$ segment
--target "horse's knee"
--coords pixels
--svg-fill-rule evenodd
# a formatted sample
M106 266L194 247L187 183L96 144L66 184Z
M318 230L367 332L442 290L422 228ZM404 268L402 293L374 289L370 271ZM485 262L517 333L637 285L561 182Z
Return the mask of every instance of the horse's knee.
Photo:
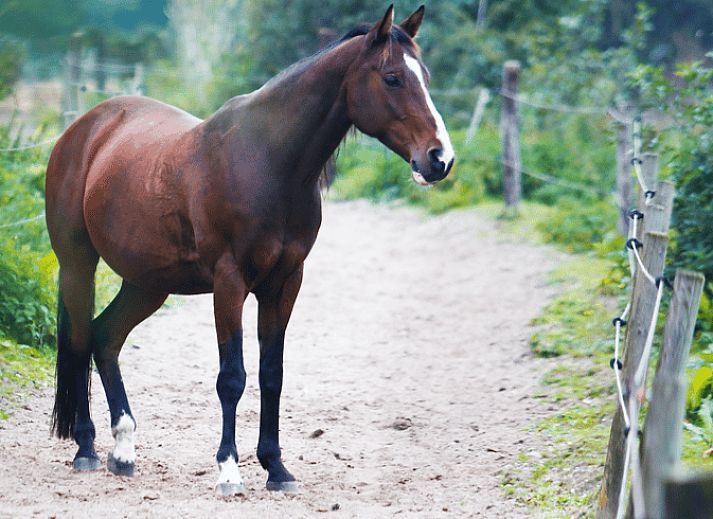
M221 402L231 403L239 401L246 387L246 373L243 367L238 367L228 370L222 368L218 375L216 385L216 389Z

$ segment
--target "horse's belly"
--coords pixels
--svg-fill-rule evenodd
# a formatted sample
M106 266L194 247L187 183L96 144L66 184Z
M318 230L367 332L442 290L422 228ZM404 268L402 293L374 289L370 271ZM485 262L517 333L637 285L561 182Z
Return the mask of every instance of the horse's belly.
M85 196L85 221L92 243L100 255L115 272L128 282L147 289L172 293L200 293L212 291L212 273L201 264L191 223L178 209L178 201L164 195L152 192L126 178L130 173L126 172L122 175L105 175L100 189L88 184Z

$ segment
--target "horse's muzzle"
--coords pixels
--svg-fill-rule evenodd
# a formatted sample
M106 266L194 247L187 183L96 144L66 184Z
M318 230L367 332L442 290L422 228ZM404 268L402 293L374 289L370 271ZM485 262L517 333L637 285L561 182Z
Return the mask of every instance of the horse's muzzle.
M429 185L441 180L447 176L451 169L454 163L454 157L447 163L441 159L442 154L442 150L438 148L433 148L427 152L428 161L425 167L416 160L411 160L412 174L414 181L421 185Z

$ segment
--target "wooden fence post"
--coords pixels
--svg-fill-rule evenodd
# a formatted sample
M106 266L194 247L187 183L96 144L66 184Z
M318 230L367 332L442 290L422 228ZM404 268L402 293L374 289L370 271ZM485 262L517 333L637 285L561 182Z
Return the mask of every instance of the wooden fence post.
M669 229L675 194L675 185L669 181L661 181L656 184L656 194L649 205L644 207L642 211L645 215L643 221L643 228L644 232L649 231L667 233Z
M474 138L479 127L486 106L490 99L490 91L486 88L482 88L480 91L479 96L470 121L466 134L464 142L466 144L470 144Z
M638 267L633 284L631 310L626 330L622 374L625 401L629 398L636 370L642 355L651 318L654 308L658 289L644 275L638 275ZM618 405L612 421L603 478L598 501L597 519L608 519L616 517L619 496L621 488L626 444L625 423L621 408ZM659 275L663 270L668 242L667 234L658 232L646 232L643 241L642 263L653 276Z
M502 94L501 125L502 154L504 167L503 183L505 206L506 211L516 215L521 197L521 167L519 137L519 127L517 101L519 76L521 68L519 61L509 60L503 65Z
M80 108L81 58L83 34L81 32L77 32L71 35L68 52L66 60L65 85L65 102L62 117L63 128L67 128L79 116Z
M143 63L136 63L134 66L134 75L132 81L131 91L132 95L136 95L139 96L143 95L144 83L144 68Z
M105 68L106 48L106 40L104 34L100 32L96 36L96 59L95 78L97 91L106 91L106 78L107 76Z
M617 223L617 228L620 234L624 236L628 236L629 222L630 220L628 214L632 204L632 182L631 159L632 155L631 150L632 145L631 142L630 125L618 123L616 156L617 172L617 188L619 213L619 217Z
M646 517L650 519L665 519L664 500L664 483L678 465L681 454L681 441L685 404L686 385L684 375L694 331L702 291L705 279L700 273L680 270L676 271L671 302L669 306L661 350L653 383L651 397L645 423L642 450L642 470Z
M655 189L658 172L658 157L657 153L647 152L641 155L640 159L642 160L641 167L641 171L645 186L649 189ZM642 189L639 192L639 198L638 207L643 213L645 206L645 194Z
M666 512L665 517L670 518L703 519L710 519L713 515L713 474L698 475L677 477L670 479L665 486L665 506Z

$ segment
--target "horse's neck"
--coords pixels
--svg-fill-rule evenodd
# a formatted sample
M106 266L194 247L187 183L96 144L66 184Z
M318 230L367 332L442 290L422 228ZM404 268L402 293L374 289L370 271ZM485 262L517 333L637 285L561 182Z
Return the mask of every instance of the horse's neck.
M347 42L321 55L313 61L275 78L259 90L240 101L232 108L228 106L226 116L231 117L238 130L233 135L242 142L246 142L243 130L249 128L257 146L265 146L273 169L265 173L273 175L288 175L291 180L306 184L317 181L320 172L325 163L337 148L351 126L344 97L343 79L358 50Z

